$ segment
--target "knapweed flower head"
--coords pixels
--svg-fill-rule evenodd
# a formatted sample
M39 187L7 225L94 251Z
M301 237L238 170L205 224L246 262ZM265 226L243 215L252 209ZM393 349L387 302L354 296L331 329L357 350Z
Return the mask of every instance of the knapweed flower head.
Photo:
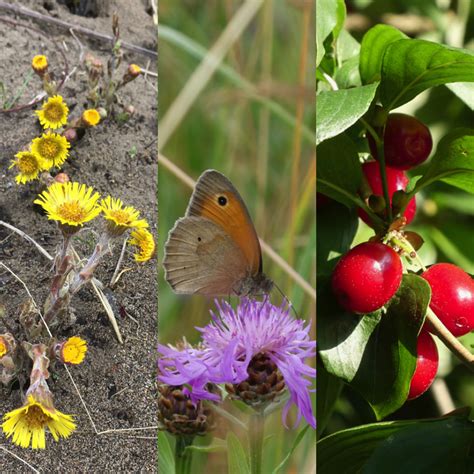
M261 302L243 298L235 310L226 302L216 302L218 313L212 313L212 322L203 328L198 328L202 334L202 348L196 349L177 350L170 347L159 346L162 356L159 360L160 381L173 385L177 382L188 385L192 392L207 390L203 380L214 383L240 384L248 379L262 364L266 367L276 367L275 380L270 383L277 395L281 390L281 380L288 389L290 397L283 411L283 419L286 420L289 408L294 403L298 410L297 425L303 415L313 428L317 425L312 409L310 395L311 378L315 377L316 373L315 369L305 364L306 359L315 357L316 342L311 340L309 336L310 325L305 326L304 321L293 318L289 313L289 308L284 306L277 307L267 300ZM283 377L280 381L278 374ZM201 393L200 398L205 398Z
M87 345L86 341L81 338L77 336L73 336L66 341L60 345L59 354L61 361L67 364L76 365L82 363L85 357L87 350Z
M48 169L48 164L37 154L30 151L20 151L15 155L15 159L12 160L10 168L17 167L18 173L15 179L18 184L24 184L30 181L37 179L40 172Z
M138 247L138 251L134 255L135 260L138 262L144 262L150 260L155 254L155 242L152 234L145 228L138 228L130 234L130 238L128 241L129 244Z
M69 153L70 144L66 138L59 134L48 132L39 137L33 139L31 146L31 151L36 154L45 162L49 169L54 166L59 167L64 163Z
M33 69L37 74L42 75L44 74L48 67L48 64L47 57L43 55L37 55L33 57L32 62L31 64Z
M186 388L181 386L170 386L166 384L159 384L158 389L159 393L158 404L158 420L160 428L165 430L174 435L179 436L201 436L205 435L214 429L216 425L214 412L210 404L204 403L202 401L192 402ZM219 391L216 385L208 387L210 391Z
M203 346L195 347L192 346L185 340L176 346L170 345L166 346L159 344L158 351L161 356L158 360L159 374L158 379L162 382L170 386L183 388L183 392L190 400L195 405L204 400L219 402L222 398L213 391L208 390L211 383L211 378L219 379L217 372L211 375L213 367L206 363L205 358L206 354Z
M100 215L101 209L98 204L100 196L93 188L76 182L67 182L65 183L54 183L41 193L34 203L38 204L43 207L47 213L48 219L55 220L62 224L70 226L80 226Z
M94 127L100 123L101 117L99 113L96 109L88 109L83 112L83 113L81 117L81 121L84 126L89 127Z
M139 219L140 212L131 206L124 206L121 200L109 196L101 201L100 206L103 212L103 216L108 222L108 228L109 232L115 235L120 235L128 229L131 228L145 228L149 226L145 219Z
M43 103L41 110L35 112L38 117L43 128L56 129L64 126L67 122L69 110L66 104L63 100L62 96L58 95L49 98L47 101Z

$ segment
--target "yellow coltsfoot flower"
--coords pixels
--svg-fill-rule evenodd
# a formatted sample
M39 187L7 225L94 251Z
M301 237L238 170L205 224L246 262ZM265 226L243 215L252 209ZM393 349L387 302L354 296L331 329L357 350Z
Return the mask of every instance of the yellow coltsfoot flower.
M101 209L98 204L100 197L99 193L95 192L93 188L76 182L66 182L64 183L54 183L41 193L34 203L38 204L43 207L47 213L48 219L55 220L62 224L75 227L80 226L100 215Z
M26 400L22 407L4 414L2 428L8 439L12 437L13 443L27 449L30 445L34 449L45 449L45 431L47 427L57 442L59 437L68 438L76 427L71 415L67 415L55 409L53 402L53 397L46 380L49 376L49 359L46 355L47 346L43 344L31 344L23 343L33 361L33 365L30 377L30 385L26 393Z
M83 113L81 117L81 121L84 126L89 127L94 127L100 122L101 118L100 114L99 113L96 109L88 109L83 112Z
M139 219L140 212L131 206L124 206L121 200L109 196L102 200L100 204L104 217L108 222L108 232L114 236L123 234L128 228L145 228L149 226L145 219Z
M128 242L131 245L138 246L138 253L133 254L137 262L143 262L147 261L153 257L155 253L155 242L152 234L145 228L139 228L131 233L131 237Z
M42 76L47 69L48 68L48 64L47 57L43 55L37 55L33 57L32 62L31 64L33 69L38 75Z
M59 128L66 125L68 117L69 110L66 104L63 100L62 96L56 95L57 96L50 97L47 101L43 103L41 110L35 112L39 119L41 124L44 128L55 129Z
M4 420L2 428L8 439L13 435L13 443L27 449L30 445L34 449L44 449L46 445L45 438L45 431L47 427L57 442L59 437L68 438L76 428L72 415L67 415L55 409L52 401L52 397L49 391L44 395L39 397L33 393L27 396L27 400L23 406L4 415Z
M24 184L30 181L37 179L40 172L47 169L48 164L37 154L30 151L22 151L17 153L11 163L10 169L14 167L18 168L18 173L15 179L18 184Z
M77 365L83 362L87 351L87 345L86 341L81 338L77 336L73 336L68 339L64 342L60 344L58 349L60 360L66 364Z
M48 132L37 138L33 139L31 146L31 151L39 156L45 162L49 169L54 166L59 167L64 163L69 153L70 144L67 139L59 134Z

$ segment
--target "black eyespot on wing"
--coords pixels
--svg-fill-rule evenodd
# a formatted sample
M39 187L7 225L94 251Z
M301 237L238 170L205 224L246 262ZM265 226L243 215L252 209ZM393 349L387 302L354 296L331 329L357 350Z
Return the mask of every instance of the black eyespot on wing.
M202 238L201 240L201 237L198 237L198 241L201 242Z
M221 195L221 196L218 197L217 201L220 206L224 206L226 205L228 201L226 197Z

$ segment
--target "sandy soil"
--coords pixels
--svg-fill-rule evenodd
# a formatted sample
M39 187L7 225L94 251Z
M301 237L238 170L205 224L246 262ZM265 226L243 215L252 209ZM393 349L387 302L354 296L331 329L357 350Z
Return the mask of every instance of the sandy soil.
M102 307L90 286L82 289L72 302L77 318L75 325L55 335L64 338L77 334L88 341L89 349L86 360L82 365L70 369L98 431L156 426L156 317L157 313L156 260L142 266L134 264L131 249L126 254L124 266L133 269L125 273L112 292L124 344L119 344ZM108 120L89 132L77 143L63 169L72 179L91 185L103 195L111 194L141 210L155 233L157 217L156 196L157 157L155 143L157 124L156 78L139 78L121 91L123 104L132 104L138 112L123 126ZM0 445L21 457L41 472L156 472L156 430L148 430L96 435L77 394L63 367L56 367L49 380L57 409L76 416L77 430L70 438L57 443L47 434L47 450L36 451L16 447L2 434ZM0 21L0 57L1 81L9 92L21 86L33 54L46 53L51 63L63 64L51 40L66 44L70 72L77 65L77 70L61 91L71 110L71 116L78 115L85 107L85 76L79 60L81 49L78 43L67 31L0 10L1 16L42 30L46 37L22 26L16 26ZM16 113L0 114L0 218L26 232L52 254L60 237L54 222L48 220L32 202L41 190L38 182L20 186L15 183L13 170L8 170L10 161L18 150L42 132L30 108ZM38 304L43 304L51 278L51 263L30 244L0 225L0 260L18 275L27 285ZM112 0L110 11L115 10L119 13L122 40L156 51L156 31L145 0ZM25 6L43 14L86 27L102 33L111 34L111 16L88 18L72 14L65 6L51 0L38 1L11 2ZM18 307L27 295L24 289L5 269L0 268L0 303L6 311L5 320L0 320L0 334L7 324L20 334ZM21 405L21 391L17 382L11 390L0 386L0 415ZM1 472L32 472L29 468L9 454L0 450ZM106 60L109 44L77 35L83 48ZM97 275L104 284L110 281L120 250L119 243L110 259L99 267ZM155 72L156 61L144 55L125 51L123 67L132 61ZM38 78L33 76L21 101L25 103L41 91ZM86 255L91 246L90 239L83 238L74 245L80 255Z

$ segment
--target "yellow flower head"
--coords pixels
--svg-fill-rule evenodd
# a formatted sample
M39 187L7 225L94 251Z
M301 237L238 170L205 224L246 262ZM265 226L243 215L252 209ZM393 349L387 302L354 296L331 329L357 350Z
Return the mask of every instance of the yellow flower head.
M44 128L55 129L59 128L65 125L67 121L69 110L66 104L63 100L62 96L56 95L57 96L50 97L47 101L43 103L41 110L35 112L39 119L41 124Z
M31 146L31 151L39 156L47 165L49 169L54 166L59 167L64 163L69 153L70 144L67 139L59 134L48 132L39 137L33 139Z
M16 159L12 160L10 168L16 166L19 172L15 179L18 184L24 184L37 178L40 171L48 169L47 164L40 156L32 152L28 151L20 151L15 156Z
M48 66L48 64L47 57L43 55L37 55L33 57L32 62L32 67L35 72L41 75L47 70Z
M93 188L76 182L67 182L65 183L54 183L41 193L34 203L38 204L46 210L49 219L71 226L79 226L95 218L102 211L97 202L101 196L98 193L94 192Z
M60 353L61 359L64 363L69 364L77 365L81 363L84 359L87 351L87 345L86 341L79 337L73 336L61 345Z
M143 262L147 261L153 257L155 253L155 244L153 236L147 229L143 228L139 228L132 232L131 237L128 242L129 244L134 245L138 247L138 253L134 254L135 260L138 262Z
M0 337L0 358L1 358L5 355L6 355L9 349L7 342L1 335Z
M89 127L93 127L97 125L100 121L101 118L99 112L95 109L88 109L83 112L82 117L82 121L85 125Z
M144 228L149 226L145 219L139 219L140 212L130 205L125 207L120 199L116 199L109 196L101 201L100 206L103 212L105 218L109 224L109 231L114 234L119 235L129 228Z
M22 407L5 414L2 427L8 439L13 435L13 443L27 449L30 445L34 449L44 449L46 445L45 440L45 429L48 428L55 440L58 441L59 437L68 438L76 427L72 416L64 414L54 408L51 397L43 401L33 393L28 395L26 403Z
M141 74L142 70L141 70L140 66L139 66L135 64L130 64L128 67L128 72L132 77L136 77Z

